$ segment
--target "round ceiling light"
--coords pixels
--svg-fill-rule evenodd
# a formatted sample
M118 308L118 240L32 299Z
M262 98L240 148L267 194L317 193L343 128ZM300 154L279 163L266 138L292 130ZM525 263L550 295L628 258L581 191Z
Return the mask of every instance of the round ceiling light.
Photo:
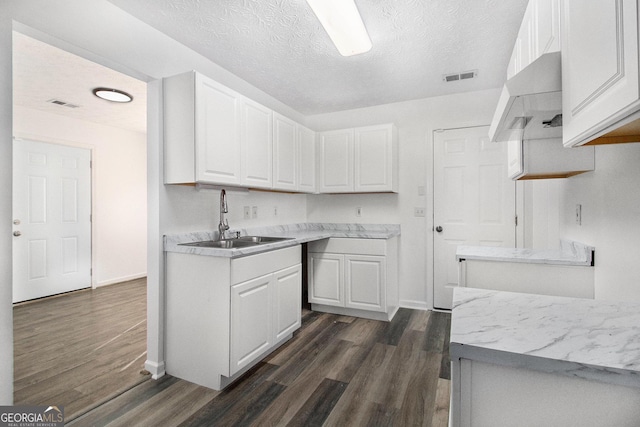
M127 93L116 89L106 88L101 87L93 90L93 94L98 97L112 102L125 103L131 102L133 99L133 97Z

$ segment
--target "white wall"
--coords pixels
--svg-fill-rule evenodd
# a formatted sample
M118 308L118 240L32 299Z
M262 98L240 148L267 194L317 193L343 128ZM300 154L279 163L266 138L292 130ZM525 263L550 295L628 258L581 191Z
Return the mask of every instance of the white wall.
M640 143L596 146L596 170L561 181L559 187L561 201L560 206L560 233L562 237L578 241L595 246L595 295L597 299L631 301L640 301L640 263L638 259L640 255L639 245L640 239ZM582 204L582 225L578 226L574 218L576 204Z
M433 261L432 150L432 130L482 125L490 124L500 91L496 89L412 101L307 117L308 125L318 131L393 122L398 128L400 176L399 194L343 195L308 196L308 220L313 222L401 223L400 276L400 302L403 307L430 309L433 303ZM423 218L414 216L414 207L425 207L428 215ZM426 186L426 195L418 196L418 186ZM362 207L362 216L358 219L354 213L357 206Z
M93 156L93 219L92 229L93 286L100 286L146 276L147 266L146 245L147 234L146 169L146 134L111 127L27 108L16 106L13 111L14 135L19 138L91 148Z

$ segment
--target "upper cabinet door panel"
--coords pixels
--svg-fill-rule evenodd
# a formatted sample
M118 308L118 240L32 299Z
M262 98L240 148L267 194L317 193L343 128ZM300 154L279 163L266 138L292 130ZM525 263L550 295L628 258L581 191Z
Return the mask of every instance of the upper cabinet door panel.
M394 153L394 148L393 125L382 125L360 128L356 128L354 138L355 156L354 192L374 192L393 191Z
M298 187L299 191L313 193L317 191L316 178L316 153L315 132L302 126L298 125L297 129L298 133Z
M546 53L561 51L560 32L560 0L535 0L536 32L536 49L537 51L536 58Z
M242 103L242 128L241 132L242 150L242 184L248 187L267 188L272 188L272 111L269 109L247 98L243 98Z
M563 134L564 144L570 146L580 144L592 135L617 121L638 103L639 95L638 76L638 19L637 0L564 0L562 33Z
M280 114L274 113L273 118L273 154L274 158L273 167L273 186L275 189L297 191L297 150L296 123Z
M240 114L239 95L233 91L215 82L196 73L195 120L195 140L196 182L240 184L240 147L238 143L240 131Z
M353 192L353 142L354 134L353 129L346 129L337 131L323 132L320 136L320 146L319 148L321 168L320 173L320 191L326 193Z

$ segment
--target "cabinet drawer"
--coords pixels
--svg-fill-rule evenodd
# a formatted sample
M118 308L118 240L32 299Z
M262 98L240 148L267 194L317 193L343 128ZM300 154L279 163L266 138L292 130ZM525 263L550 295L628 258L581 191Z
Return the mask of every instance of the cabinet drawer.
M317 241L309 244L308 249L311 252L335 253L342 254L380 255L386 255L386 239L371 239L349 238L332 238L325 240Z
M301 245L291 247L248 256L231 260L231 283L235 284L249 280L256 277L271 273L278 270L293 266L301 262Z

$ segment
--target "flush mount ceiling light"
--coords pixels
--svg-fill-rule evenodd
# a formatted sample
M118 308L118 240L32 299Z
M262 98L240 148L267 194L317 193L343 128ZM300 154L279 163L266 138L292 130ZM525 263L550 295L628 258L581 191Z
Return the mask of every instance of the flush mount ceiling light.
M336 47L342 56L351 56L367 52L371 49L372 44L354 0L306 0Z
M127 93L116 89L106 88L101 87L95 89L92 91L95 96L112 102L125 103L131 102L133 99L133 97Z

